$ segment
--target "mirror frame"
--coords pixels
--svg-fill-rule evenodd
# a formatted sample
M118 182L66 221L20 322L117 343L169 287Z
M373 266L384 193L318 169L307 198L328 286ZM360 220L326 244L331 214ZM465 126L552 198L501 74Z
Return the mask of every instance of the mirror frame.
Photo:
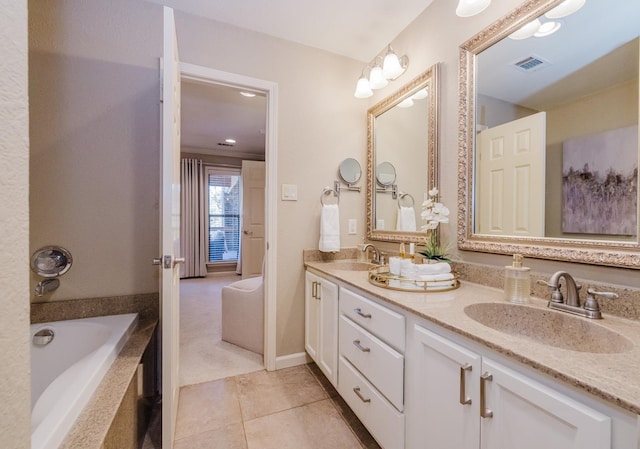
M459 47L459 95L458 118L459 125L458 150L458 222L457 237L458 249L462 250L502 254L510 254L519 253L529 257L627 268L640 269L640 244L636 242L618 242L553 238L503 237L474 234L473 224L474 172L475 90L475 61L476 55L504 38L523 25L558 5L563 0L528 0L515 10L487 27Z
M376 195L376 185L375 170L377 165L375 155L375 119L382 114L398 104L403 100L425 86L429 88L428 105L428 120L425 124L428 128L427 156L428 164L426 168L428 180L425 192L438 185L438 177L439 169L438 165L439 103L439 63L436 63L404 86L399 90L368 109L367 116L367 240L414 243L423 243L426 233L417 231L413 232L389 230L378 230L374 229L375 217L375 210L374 203ZM422 198L417 198L416 206L422 204ZM420 209L416 210L416 216L419 217Z

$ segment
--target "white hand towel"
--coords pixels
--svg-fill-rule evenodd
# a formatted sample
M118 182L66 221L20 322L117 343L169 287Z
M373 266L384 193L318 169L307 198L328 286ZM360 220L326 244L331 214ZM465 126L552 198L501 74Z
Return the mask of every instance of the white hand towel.
M413 207L401 206L398 210L396 230L401 231L416 231L416 222L415 211Z
M319 250L322 252L338 252L340 249L340 233L339 210L338 204L327 204L322 206L320 228Z

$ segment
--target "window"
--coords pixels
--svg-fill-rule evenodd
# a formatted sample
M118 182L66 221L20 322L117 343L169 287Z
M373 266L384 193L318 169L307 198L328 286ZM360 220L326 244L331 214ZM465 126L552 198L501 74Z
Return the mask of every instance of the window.
M240 169L234 169L214 167L207 168L209 222L208 227L208 263L223 262L234 262L238 260L240 245L241 189Z

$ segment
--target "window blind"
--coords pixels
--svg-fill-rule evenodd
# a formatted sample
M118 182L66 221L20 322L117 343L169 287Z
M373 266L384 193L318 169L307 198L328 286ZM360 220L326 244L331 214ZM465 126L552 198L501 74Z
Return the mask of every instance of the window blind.
M241 190L240 173L229 173L229 169L216 172L216 168L209 168L208 173L209 224L209 249L208 262L234 262L238 260L240 245Z

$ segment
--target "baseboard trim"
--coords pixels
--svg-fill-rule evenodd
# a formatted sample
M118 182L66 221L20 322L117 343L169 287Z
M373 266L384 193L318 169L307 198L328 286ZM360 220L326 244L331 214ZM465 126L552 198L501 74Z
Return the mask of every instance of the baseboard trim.
M312 360L305 351L284 356L280 356L276 357L276 363L275 369L277 370L305 364L310 363Z

